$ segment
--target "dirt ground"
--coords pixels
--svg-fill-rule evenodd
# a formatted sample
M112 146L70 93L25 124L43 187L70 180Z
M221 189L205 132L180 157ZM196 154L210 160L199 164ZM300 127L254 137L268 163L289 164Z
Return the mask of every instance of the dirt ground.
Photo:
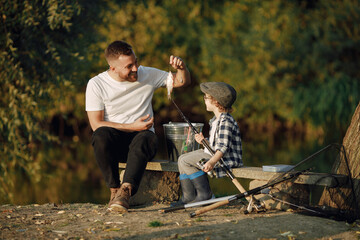
M235 203L228 206L219 208L194 218L189 218L189 213L197 209L194 208L168 213L162 213L158 210L170 205L155 203L151 205L137 207L130 209L128 213L122 214L109 211L106 205L83 203L79 204L51 204L18 206L10 205L0 205L0 239L209 239L334 239L360 239L360 221L350 224L329 219L299 214L294 212L276 211L269 211L258 213L244 214L245 206Z

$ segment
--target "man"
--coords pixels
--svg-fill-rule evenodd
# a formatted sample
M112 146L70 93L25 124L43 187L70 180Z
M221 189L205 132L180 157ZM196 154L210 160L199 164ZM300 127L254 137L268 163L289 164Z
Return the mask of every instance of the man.
M90 124L93 130L92 141L96 160L101 170L107 185L110 189L111 194L109 204L110 209L121 212L127 211L129 207L129 200L137 191L148 161L154 158L157 150L158 141L154 131L154 119L151 101L154 92L157 88L165 86L168 73L151 67L139 66L136 56L131 46L123 41L115 41L109 45L105 51L105 56L110 68L89 80L86 91L86 109ZM182 59L171 55L169 64L178 71L174 75L173 88L185 86L191 83L189 71ZM127 162L122 185L120 184L118 162Z

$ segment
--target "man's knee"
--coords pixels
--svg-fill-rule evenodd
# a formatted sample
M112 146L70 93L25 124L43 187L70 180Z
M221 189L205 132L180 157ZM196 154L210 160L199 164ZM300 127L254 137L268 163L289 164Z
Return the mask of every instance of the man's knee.
M140 131L134 138L130 146L131 149L141 149L151 155L155 155L158 147L158 139L156 135L156 134L151 131Z
M109 127L99 127L93 132L92 137L92 144L94 145L96 143L106 143L111 137L111 133L112 129Z
M155 133L151 131L142 131L138 133L136 137L137 137L147 140L145 141L150 141L152 142L157 141L157 137Z
M134 137L133 142L134 144L138 144L143 145L141 144L146 144L150 146L154 146L157 147L158 141L158 139L156 135L151 131L141 131Z

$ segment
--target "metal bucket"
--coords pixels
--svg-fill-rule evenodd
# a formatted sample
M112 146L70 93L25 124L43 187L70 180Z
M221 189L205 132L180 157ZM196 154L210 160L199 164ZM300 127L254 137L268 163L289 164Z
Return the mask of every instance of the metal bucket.
M199 149L200 145L195 141L194 134L191 129L187 123L182 123L170 122L167 124L163 124L167 149L168 156L168 160L173 161L177 161L179 156L182 154L193 151ZM204 125L203 123L191 123L196 128L198 132L202 132L202 129Z

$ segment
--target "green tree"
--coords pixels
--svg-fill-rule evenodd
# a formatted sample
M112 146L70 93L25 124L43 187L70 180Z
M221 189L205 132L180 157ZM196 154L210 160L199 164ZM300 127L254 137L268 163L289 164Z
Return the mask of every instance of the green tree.
M0 52L1 103L0 108L0 158L0 190L3 197L12 192L14 179L10 173L19 170L34 177L43 168L47 144L54 143L53 147L68 147L75 153L74 144L70 147L49 132L50 119L55 115L75 115L74 119L86 123L87 119L84 109L84 95L86 84L90 77L107 68L103 55L104 48L112 41L122 39L132 44L141 64L169 71L168 58L172 54L182 57L189 67L193 82L189 88L175 90L173 96L190 120L203 122L211 116L206 112L198 83L212 81L224 81L234 86L239 92L233 113L247 136L253 135L271 138L285 129L307 131L306 127L315 126L317 131L337 133L341 137L344 133L352 113L360 99L359 73L357 67L359 60L359 24L360 8L357 0L283 1L279 0L261 1L246 0L238 1L193 1L183 0L161 1L156 0L122 1L62 1L58 0L10 1L0 0L1 19ZM182 120L166 97L166 89L156 92L153 103L156 114L157 126L167 121ZM260 131L266 134L253 134Z
M337 132L337 141L344 133L351 115L360 98L359 74L357 67L359 60L359 34L358 27L360 14L358 1L274 1L247 1L235 2L229 1L216 11L214 24L206 25L203 32L201 58L204 67L202 80L211 81L224 81L233 85L239 92L239 99L236 103L234 115L250 126L264 127L271 131L282 126L292 128L297 125L308 124L323 128L324 132Z
M348 126L353 113L360 100L360 74L358 70L360 51L360 34L359 30L360 18L360 8L359 1L355 0L339 1L319 1L315 4L310 6L304 5L306 12L300 17L301 25L299 25L298 33L294 39L294 46L297 50L297 56L294 60L294 67L289 70L298 74L294 80L293 89L295 95L294 108L299 117L307 119L317 126L321 126L328 135L329 139L338 141L343 137Z
M15 177L14 173L20 170L38 181L42 162L35 157L39 150L40 146L50 142L58 142L57 137L50 134L48 130L48 123L54 113L61 112L59 108L77 85L83 83L84 71L88 63L87 56L91 54L86 47L96 39L90 34L93 26L89 23L96 23L101 13L100 8L97 4L84 1L66 1L56 0L42 1L38 0L28 1L9 1L1 0L0 5L1 19L0 36L0 79L1 83L0 128L0 140L1 144L0 153L0 194L6 198L1 200L12 200Z

